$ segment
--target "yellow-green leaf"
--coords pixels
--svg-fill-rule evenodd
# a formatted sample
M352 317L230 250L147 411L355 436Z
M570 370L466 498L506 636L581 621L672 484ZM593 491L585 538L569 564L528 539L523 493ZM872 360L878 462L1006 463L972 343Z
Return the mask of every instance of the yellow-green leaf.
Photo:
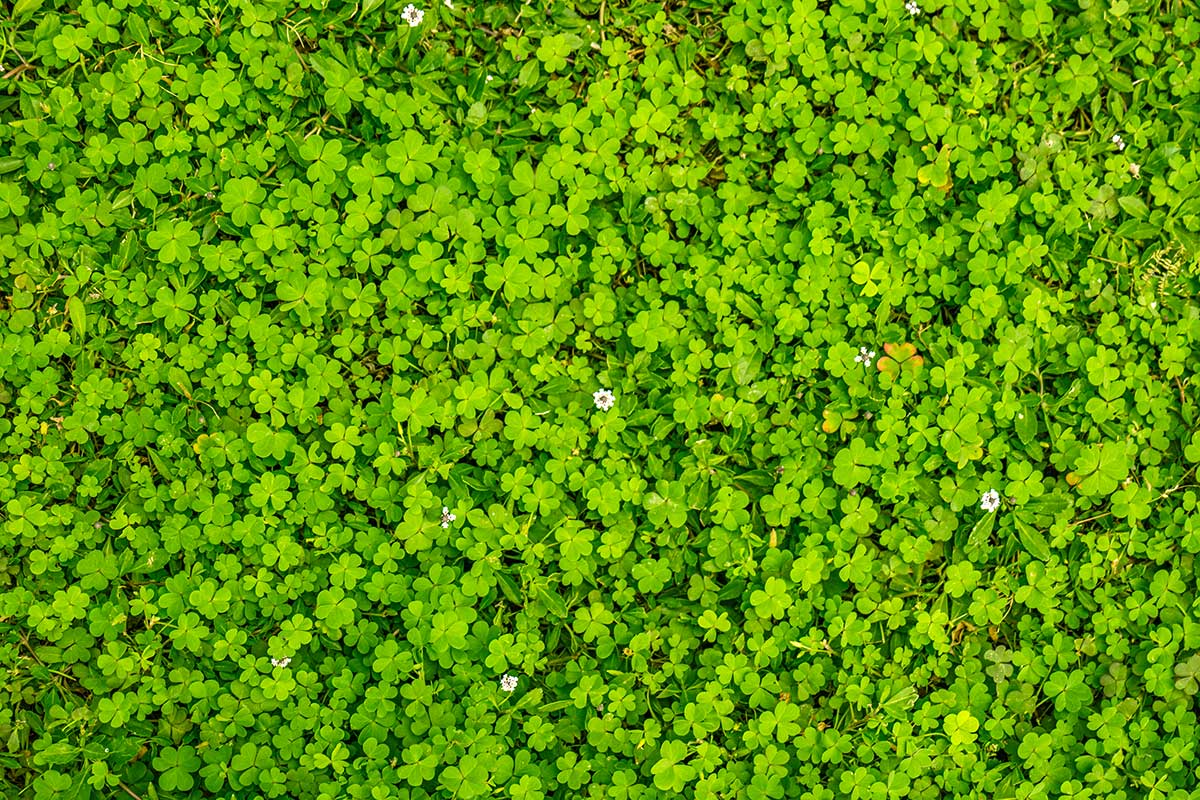
M66 303L66 310L72 326L81 338L86 336L87 332L87 319L85 306L82 300L77 296L71 296Z

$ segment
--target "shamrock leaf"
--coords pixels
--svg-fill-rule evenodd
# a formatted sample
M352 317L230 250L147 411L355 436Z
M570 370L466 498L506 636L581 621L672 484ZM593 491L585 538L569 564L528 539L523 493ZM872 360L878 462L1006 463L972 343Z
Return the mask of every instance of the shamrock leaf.
M696 776L696 768L682 763L688 757L688 749L685 743L677 741L666 741L661 747L659 757L651 769L655 786L663 791L668 791L678 796L684 789Z
M189 791L195 784L194 775L203 763L197 754L196 748L189 745L179 747L167 746L153 760L153 765L159 772L159 786L168 791Z
M1175 687L1189 695L1194 695L1200 692L1200 653L1191 655L1185 662L1177 664L1174 669L1175 678Z
M950 145L943 145L932 162L924 165L917 170L918 181L922 184L930 185L944 192L949 192L953 185L950 161ZM928 145L925 149L928 157L930 149Z
M1106 442L1085 448L1076 463L1074 470L1066 476L1068 483L1077 486L1082 494L1092 496L1106 496L1115 492L1119 484L1129 476L1130 463L1125 444Z
M147 244L158 252L159 259L165 264L187 262L191 256L191 249L200 243L200 235L195 231L190 223L184 220L163 220L147 236Z
M898 344L884 343L884 350L886 355L878 359L876 363L877 369L895 379L903 372L915 376L919 374L925 358L916 354L916 347L910 343Z

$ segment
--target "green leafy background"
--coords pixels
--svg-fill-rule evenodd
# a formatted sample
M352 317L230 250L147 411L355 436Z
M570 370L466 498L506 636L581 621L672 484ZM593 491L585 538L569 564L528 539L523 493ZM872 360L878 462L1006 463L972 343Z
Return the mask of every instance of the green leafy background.
M109 798L806 798L1199 798L1195 696L1200 689L1196 396L1200 214L1200 13L1180 0L931 0L912 16L901 2L457 2L428 6L414 28L396 1L17 0L0 13L0 796L38 800ZM616 395L609 411L592 404L599 389Z

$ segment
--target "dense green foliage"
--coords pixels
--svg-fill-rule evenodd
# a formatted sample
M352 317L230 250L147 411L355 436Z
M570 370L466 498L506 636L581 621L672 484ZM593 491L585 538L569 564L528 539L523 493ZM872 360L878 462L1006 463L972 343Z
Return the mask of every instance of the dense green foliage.
M15 0L0 28L0 796L40 800L234 798L397 800L404 798L852 798L1200 798L1196 696L1200 689L1197 367L1200 218L1200 16L1194 3L1118 0L694 2L444 3L224 0Z

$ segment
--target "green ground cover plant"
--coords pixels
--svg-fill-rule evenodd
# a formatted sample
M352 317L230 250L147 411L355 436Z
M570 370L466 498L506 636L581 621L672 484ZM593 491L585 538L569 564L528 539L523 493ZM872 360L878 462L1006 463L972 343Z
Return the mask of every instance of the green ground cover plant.
M1200 11L1181 0L504 1L14 0L0 10L0 796L33 800L715 798L830 800L1200 798L1196 696L1200 691L1197 343L1200 339Z

